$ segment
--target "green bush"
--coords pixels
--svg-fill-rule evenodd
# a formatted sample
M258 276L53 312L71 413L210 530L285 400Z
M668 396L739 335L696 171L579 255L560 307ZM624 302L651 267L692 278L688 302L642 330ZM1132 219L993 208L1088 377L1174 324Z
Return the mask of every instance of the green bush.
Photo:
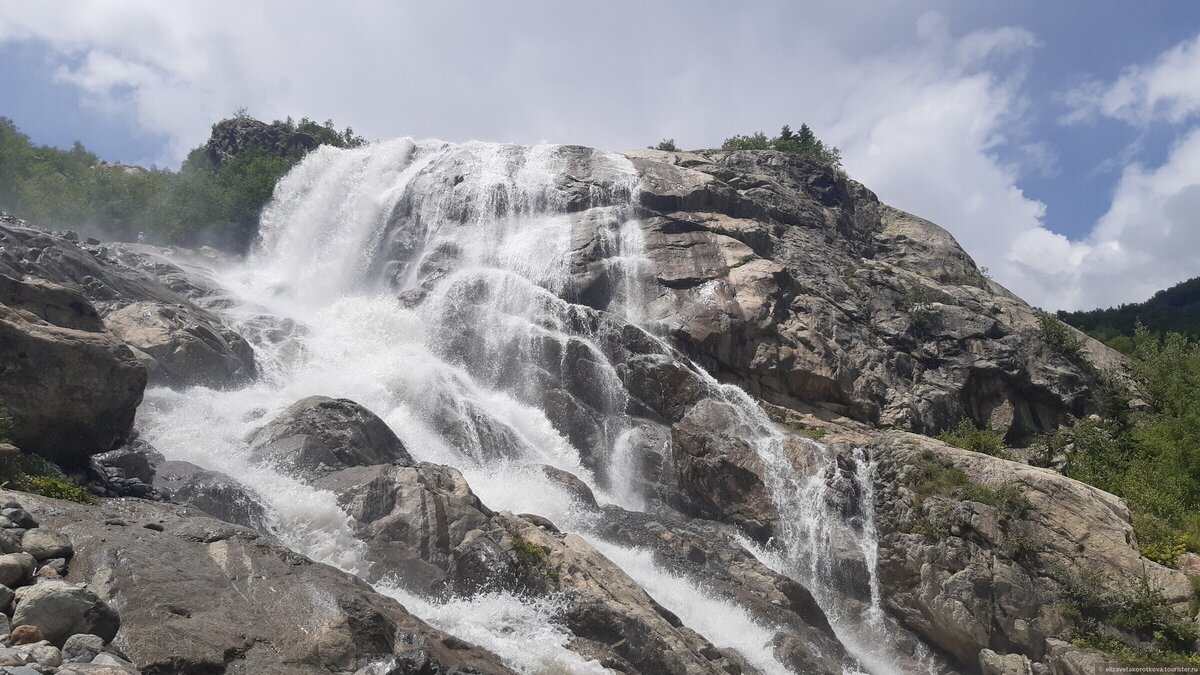
M1003 451L1004 445L1004 440L999 434L989 427L977 427L971 420L963 418L955 428L939 435L938 439L950 445L960 448L994 456L1007 456Z
M1085 419L1046 438L1050 452L1066 452L1067 460L1062 472L1124 498L1129 503L1144 554L1167 565L1178 558L1180 544L1191 550L1200 550L1200 344L1180 334L1160 337L1139 326L1133 338L1132 372L1145 406L1131 410L1120 397L1114 397L1102 419Z
M784 125L779 135L769 139L764 132L758 131L748 135L735 135L724 140L721 146L723 150L772 150L803 156L830 167L841 168L841 154L838 148L827 145L818 138L807 124L803 124L798 132L793 132L789 125Z
M22 454L0 461L0 485L9 489L17 490L54 498L89 504L95 500L86 490L65 477L56 465L38 456L29 454Z
M1146 578L1113 580L1088 569L1078 573L1055 572L1055 576L1062 586L1064 616L1074 621L1075 625L1064 637L1078 644L1104 650L1130 660L1137 660L1158 657L1191 659L1192 645L1197 637L1197 628L1190 618L1175 610ZM1117 630L1125 639L1117 640L1105 627Z
M1056 316L1045 312L1038 312L1038 336L1049 349L1056 354L1069 357L1079 355L1084 347L1084 341L1076 334L1074 330Z
M654 146L647 146L651 149L654 149L662 151L678 152L680 150L676 144L674 138L664 139Z

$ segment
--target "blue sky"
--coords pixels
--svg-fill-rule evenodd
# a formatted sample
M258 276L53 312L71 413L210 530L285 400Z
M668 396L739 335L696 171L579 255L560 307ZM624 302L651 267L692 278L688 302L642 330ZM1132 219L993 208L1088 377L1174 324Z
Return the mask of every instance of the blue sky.
M673 137L684 147L711 147L730 134L807 121L843 150L847 170L888 202L945 226L996 279L1036 304L1051 308L1089 307L1143 299L1155 290L1200 272L1200 2L867 2L610 2L414 3L363 1L332 4L299 1L162 3L151 0L46 3L11 0L0 5L0 111L39 142L65 146L77 138L108 160L172 166L206 137L209 124L242 106L261 118L306 115L352 125L370 138L413 136L531 143L542 141L582 143L619 150Z

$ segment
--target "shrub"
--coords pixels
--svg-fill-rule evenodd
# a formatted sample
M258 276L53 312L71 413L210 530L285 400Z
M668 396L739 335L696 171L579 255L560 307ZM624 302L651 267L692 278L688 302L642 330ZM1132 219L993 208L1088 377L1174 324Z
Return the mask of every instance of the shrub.
M937 459L932 453L926 453L914 465L915 469L911 475L911 486L917 498L918 508L923 504L924 500L932 496L948 497L990 505L1009 513L1022 516L1034 508L1017 485L1005 485L996 487L974 482L960 469L946 461Z
M956 427L939 435L938 439L950 445L960 448L994 456L1007 456L1003 451L1004 445L1003 438L996 432L988 426L978 427L969 419L963 418Z
M1179 559L1188 549L1188 541L1186 537L1162 519L1148 513L1133 512L1133 524L1141 554L1151 560L1170 567L1176 567Z
M679 149L673 138L668 139L664 139L654 146L647 146L651 149L654 149L662 151L678 152Z
M21 454L14 457L0 461L0 486L49 497L84 503L90 503L94 501L90 493L67 478L56 465L36 455Z
M1189 618L1174 610L1147 578L1114 580L1090 570L1077 573L1056 572L1054 576L1061 584L1064 603L1064 616L1075 621L1075 626L1063 636L1075 643L1104 650L1130 660L1153 658L1192 658L1184 652L1190 652L1197 637L1197 627ZM1117 640L1105 627L1115 629L1126 636L1124 640Z
M735 135L724 140L721 147L724 150L763 150L772 149L782 152L803 156L825 165L835 168L841 168L841 154L838 148L827 145L819 139L807 124L802 124L799 132L793 132L789 125L784 125L777 137L769 138L761 130L748 135Z
M1084 347L1084 341L1076 334L1074 330L1053 314L1038 311L1038 327L1037 332L1040 339L1050 350L1056 354L1069 357L1079 355Z
M28 479L25 485L25 491L48 497L81 503L90 503L95 500L86 489L63 477L47 476L35 476Z

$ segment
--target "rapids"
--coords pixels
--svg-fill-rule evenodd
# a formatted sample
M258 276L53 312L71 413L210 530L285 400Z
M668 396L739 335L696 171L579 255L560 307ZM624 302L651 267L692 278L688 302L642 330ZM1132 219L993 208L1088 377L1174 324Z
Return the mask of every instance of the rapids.
M668 346L645 320L647 261L635 205L639 176L629 159L614 153L567 153L559 146L459 145L403 139L349 150L320 147L283 179L262 219L260 242L244 261L202 270L225 290L218 311L255 346L261 376L238 391L150 389L138 417L138 430L164 455L227 473L251 489L268 509L271 528L289 547L366 579L370 571L350 522L333 495L249 460L245 438L299 398L313 395L352 398L389 423L416 459L458 467L483 502L494 509L545 516L565 531L578 532L689 626L718 646L734 648L763 673L789 673L768 644L775 631L746 609L657 564L650 552L611 543L600 534L600 515L580 505L533 465L544 463L575 474L592 488L601 502L639 511L651 507L638 476L640 448L670 444L669 434L628 415L628 392L601 344L589 311L640 329L702 377L709 395L732 405L764 465L781 526L775 542L744 544L766 565L809 586L838 634L865 673L901 672L899 630L883 612L875 571L871 460L861 450L844 466L822 445L809 441L811 472L802 476L784 455L782 434L745 392L717 382ZM534 673L593 673L606 669L571 651L554 598L532 599L501 593L451 599L422 597L387 575L375 585L431 624L493 651L518 670ZM599 431L587 446L556 429L546 393L579 376L578 363L587 363L588 409L595 412ZM867 599L846 598L834 576L832 548L855 546L869 576ZM594 236L609 293L590 299L577 281L583 229ZM860 511L846 517L830 487L842 482L858 492ZM594 181L581 188L570 177L584 168Z

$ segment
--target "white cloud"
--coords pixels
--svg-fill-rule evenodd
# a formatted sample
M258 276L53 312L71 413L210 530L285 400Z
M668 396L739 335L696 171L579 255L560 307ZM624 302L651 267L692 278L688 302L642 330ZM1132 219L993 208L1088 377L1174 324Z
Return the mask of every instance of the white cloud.
M1152 64L1130 66L1113 82L1090 81L1068 92L1063 100L1072 110L1061 119L1068 124L1085 121L1101 116L1123 120L1131 124L1144 125L1157 120L1180 123L1200 112L1200 34L1194 39L1182 42L1159 56Z
M673 136L684 147L710 147L726 135L805 121L843 150L847 169L888 202L946 226L1002 282L1034 303L1055 308L1133 299L1134 287L1101 281L1102 261L1145 278L1149 291L1183 265L1158 265L1153 274L1137 272L1158 246L1141 234L1152 215L1134 204L1168 210L1174 233L1195 195L1166 180L1192 152L1181 145L1165 167L1126 169L1112 212L1087 242L1072 242L1044 227L1045 206L1017 188L1022 173L1055 171L1055 148L1025 134L1030 109L1021 86L1040 44L1031 32L1012 26L954 34L944 16L911 3L830 3L800 7L788 2L745 5L622 2L582 3L400 3L368 0L334 6L296 1L172 3L150 0L45 3L10 0L0 4L0 42L37 41L58 56L60 76L104 113L129 116L142 128L170 139L159 162L173 164L207 137L209 124L242 106L264 119L305 115L350 124L372 139L404 135L525 142L576 142L621 150ZM1170 73L1194 74L1187 64L1200 50L1190 43L1168 53L1153 67L1127 70L1121 87L1093 84L1093 98L1103 93L1120 114L1178 116L1191 105L1187 87L1171 87ZM1134 91L1123 99L1108 90Z

